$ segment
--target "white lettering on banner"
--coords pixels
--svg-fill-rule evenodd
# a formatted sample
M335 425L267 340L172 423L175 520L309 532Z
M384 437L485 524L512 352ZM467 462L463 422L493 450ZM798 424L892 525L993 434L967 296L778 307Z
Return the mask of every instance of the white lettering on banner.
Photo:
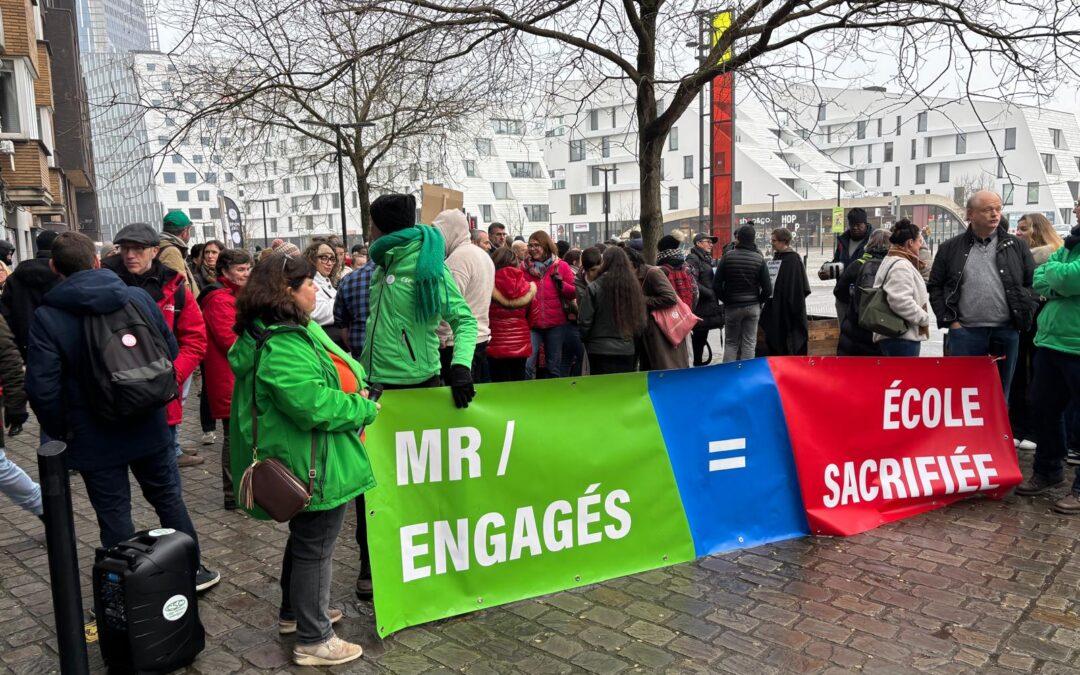
M401 486L443 481L443 429L425 429L420 432L419 443L414 430L395 432L397 485ZM473 427L453 427L445 431L447 452L446 461L448 481L459 481L465 478L480 478L482 474L482 460L480 454L482 439L479 430ZM501 476L505 474L511 451L516 421L508 420L506 426L497 474Z
M604 495L599 491L600 483L589 485L584 494L576 500L576 507L571 501L557 500L549 503L539 518L533 506L524 506L516 509L511 527L510 519L497 512L484 513L476 519L470 534L470 519L464 518L406 525L399 529L402 563L402 581L406 583L434 575L467 571L473 562L484 568L522 558L525 553L533 557L575 547L599 543L605 539L618 540L628 535L632 527L632 516L625 507L631 500L627 490L617 489ZM602 515L606 515L609 522L601 526Z
M978 415L982 406L977 399L979 392L977 388L961 388L956 397L957 412L954 405L954 396L957 392L951 386L943 389L933 388L922 390L915 388L900 390L901 380L894 380L884 394L883 419L883 430L893 430L901 428L912 429L919 427L930 429L940 427L982 427L985 421Z
M928 497L937 494L947 495L991 490L1000 486L991 481L999 475L992 455L983 453L971 455L964 454L966 446L958 446L952 455L926 455L917 457L871 459L844 462L842 466L829 463L825 468L823 477L827 492L823 499L824 506L830 509L851 504L874 501L880 498L886 500Z

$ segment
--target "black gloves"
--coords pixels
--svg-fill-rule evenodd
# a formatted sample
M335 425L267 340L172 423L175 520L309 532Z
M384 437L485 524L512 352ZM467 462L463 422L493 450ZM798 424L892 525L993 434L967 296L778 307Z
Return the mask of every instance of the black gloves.
M23 426L30 416L24 408L23 410L6 410L4 417L5 423L8 429L8 435L13 436L18 435L22 430Z
M450 371L448 385L450 386L454 402L457 408L467 408L469 403L475 395L475 390L470 368L460 365L452 365Z

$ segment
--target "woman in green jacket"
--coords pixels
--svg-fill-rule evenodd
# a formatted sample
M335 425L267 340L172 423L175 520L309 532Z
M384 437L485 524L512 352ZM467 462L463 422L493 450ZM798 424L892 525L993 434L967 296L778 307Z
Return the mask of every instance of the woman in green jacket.
M306 484L311 477L311 498L308 507L289 521L289 535L282 564L279 633L298 633L292 659L298 665L335 665L354 660L362 654L361 647L336 638L332 626L343 614L329 608L332 556L348 502L376 484L358 431L375 420L378 405L367 398L363 369L310 318L316 302L314 271L304 257L276 254L258 263L236 301L238 339L229 352L229 362L235 376L230 425L233 431L232 462L233 476L243 475L257 453L258 460L277 458ZM247 510L256 518L268 517L254 505Z

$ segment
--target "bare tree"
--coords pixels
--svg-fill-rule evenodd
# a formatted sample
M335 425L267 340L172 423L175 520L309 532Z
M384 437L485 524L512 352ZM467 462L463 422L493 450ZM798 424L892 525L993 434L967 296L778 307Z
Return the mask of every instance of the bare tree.
M653 257L662 229L660 159L668 132L707 84L720 75L733 72L751 81L808 85L813 90L816 78L868 60L866 56L895 57L896 72L891 80L915 94L930 79L958 75L968 91L1015 91L1023 82L1033 94L1047 94L1061 78L1075 76L1073 64L1077 63L1080 10L1076 4L1045 0L1028 0L1007 4L992 0L742 0L732 3L731 22L699 59L695 58L701 16L711 5L693 0L623 0L619 2L571 0L343 0L351 4L341 14L360 12L421 22L384 42L385 47L430 31L453 29L466 47L496 40L510 58L526 58L534 73L542 67L550 84L576 79L596 84L617 80L630 89L635 100L641 192L640 220L648 257Z
M364 237L368 239L368 212L373 193L401 183L402 174L414 166L459 164L468 117L486 113L489 106L504 100L509 88L497 83L498 64L484 59L480 50L456 61L452 69L440 66L430 55L456 52L456 40L446 31L427 30L405 38L414 22L406 17L382 17L353 13L334 13L344 5L334 0L190 0L180 17L190 29L173 56L184 63L181 87L174 91L172 106L179 123L173 137L177 143L212 131L216 142L229 141L226 151L234 163L256 164L291 143L308 141L309 166L290 166L290 173L311 168L330 170L338 142L355 178Z

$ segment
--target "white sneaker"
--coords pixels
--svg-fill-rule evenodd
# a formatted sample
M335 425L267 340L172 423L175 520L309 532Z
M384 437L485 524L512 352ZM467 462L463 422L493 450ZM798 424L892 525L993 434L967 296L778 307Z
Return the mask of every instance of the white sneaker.
M201 444L207 446L215 444L216 440L216 434L213 430L202 434L201 440Z
M335 635L324 642L310 645L296 645L293 650L293 662L300 666L331 666L346 663L361 657L363 653L362 646L344 641Z
M1033 451L1037 448L1037 444L1030 440L1025 439L1019 442L1016 447L1020 450L1029 451Z
M1021 443L1021 439L1014 437L1014 447L1018 449L1020 448Z

